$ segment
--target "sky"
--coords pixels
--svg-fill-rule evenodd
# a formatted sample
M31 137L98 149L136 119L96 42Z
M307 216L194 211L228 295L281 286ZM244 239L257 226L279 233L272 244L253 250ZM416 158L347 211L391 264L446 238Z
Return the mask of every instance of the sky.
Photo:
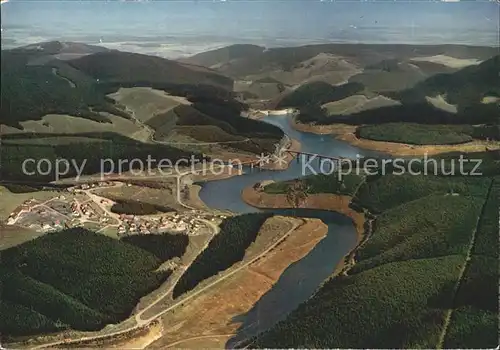
M184 56L235 43L249 43L271 47L333 42L374 43L460 44L498 46L500 3L492 1L361 1L269 0L181 1L161 0L154 1L46 0L10 0L1 4L2 48L9 48L49 40L77 41L125 50L157 55L172 58Z

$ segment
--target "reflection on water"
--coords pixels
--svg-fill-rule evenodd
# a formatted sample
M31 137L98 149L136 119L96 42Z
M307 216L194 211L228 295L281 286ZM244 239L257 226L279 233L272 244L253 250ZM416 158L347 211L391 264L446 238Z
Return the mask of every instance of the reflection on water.
M309 298L323 281L331 275L337 264L347 252L354 248L356 241L356 233L350 219L338 213L327 211L304 209L294 210L272 210L278 214L283 215L319 218L328 225L328 235L302 259L292 264L285 270L276 283L254 306L250 311L234 318L233 322L242 323L236 336L230 339L226 345L227 348L233 348L240 341L268 329L277 322L283 319L301 303Z
M204 184L200 194L201 199L211 208L223 209L227 209L237 213L254 212L258 210L243 202L241 198L241 191L245 188L263 180L285 181L306 175L310 173L309 168L305 166L304 161L299 163L292 161L288 169L283 171L263 170L254 170L252 173L248 168L245 175L211 182ZM337 140L332 137L296 131L290 126L287 116L272 116L262 119L267 122L279 126L287 134L301 143L301 151L315 153L327 156L335 156L355 159L359 155L360 157L375 156L380 156L382 153L365 150L350 145L342 141ZM319 160L317 159L311 162L313 169L319 169Z
M308 255L288 267L276 283L254 306L248 313L235 317L234 322L242 323L238 334L227 342L227 347L231 348L244 338L254 335L269 328L310 297L322 282L332 274L337 264L356 244L356 232L351 219L338 213L324 210L302 209L275 209L269 210L277 214L313 218L318 218L328 225L328 235L314 247ZM225 209L238 213L256 212L260 210L246 204L241 197L241 191L245 188L263 180L282 181L304 176L303 162L299 163L293 161L288 169L283 171L257 170L251 172L248 168L245 175L205 183L200 192L201 198L210 208ZM286 116L272 116L264 118L266 122L279 126L291 137L298 140L302 146L302 151L321 154L328 156L336 156L354 159L358 156L380 156L380 153L363 150L331 137L301 132L292 129Z

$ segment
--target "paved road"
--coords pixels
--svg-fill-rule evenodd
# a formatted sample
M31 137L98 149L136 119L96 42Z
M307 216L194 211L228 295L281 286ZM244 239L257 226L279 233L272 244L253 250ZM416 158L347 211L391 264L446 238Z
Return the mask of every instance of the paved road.
M249 266L266 255L272 250L286 239L295 229L301 225L295 223L289 231L288 231L278 240L261 253L246 263L223 275L209 284L181 299L169 307L146 319L142 319L141 315L162 300L166 296L168 295L175 286L174 282L171 288L157 297L148 307L134 316L136 323L135 325L122 330L102 335L82 337L68 340L61 340L30 347L30 349L38 349L55 346L88 341L93 341L110 338L128 333L138 329L146 325L170 311L180 306L187 301L199 295L224 280L247 268ZM184 272L190 265L190 264L184 268ZM176 282L182 275L181 273ZM209 244L207 244L200 252Z

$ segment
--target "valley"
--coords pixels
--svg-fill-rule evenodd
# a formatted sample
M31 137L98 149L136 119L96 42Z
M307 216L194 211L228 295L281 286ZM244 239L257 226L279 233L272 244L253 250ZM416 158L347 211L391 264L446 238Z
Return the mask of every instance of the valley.
M491 47L416 45L325 44L267 49L251 45L234 45L176 61L73 43L50 42L3 51L2 74L9 88L2 92L0 219L1 280L3 288L0 328L3 343L10 348L97 347L153 349L176 348L433 348L456 347L488 348L496 346L498 297L494 259L498 258L498 198L500 166L499 92L497 51ZM27 158L53 164L64 158L85 166L60 173L57 168L26 173ZM480 160L479 175L446 174L463 157ZM425 155L439 161L430 174L411 174L413 160L420 161ZM383 160L393 160L401 156L404 175L385 171ZM171 161L166 165L145 169L151 158ZM323 167L326 159L342 159L329 170ZM351 173L338 176L348 165Z

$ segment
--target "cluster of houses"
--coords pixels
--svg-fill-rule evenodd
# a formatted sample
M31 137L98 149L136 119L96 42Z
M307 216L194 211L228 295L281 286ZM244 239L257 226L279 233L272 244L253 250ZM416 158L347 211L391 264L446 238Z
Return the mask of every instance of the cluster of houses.
M143 218L133 215L120 214L121 225L118 228L118 235L131 234L144 234L168 232L186 232L192 229L199 229L199 224L184 220L177 214L170 216Z
M12 225L19 224L18 221L22 220L21 225L37 231L50 232L61 230L68 227L67 222L60 219L54 218L50 210L42 207L34 208L31 206L36 205L37 201L33 199L25 202L13 212L9 216L7 220L7 225ZM31 214L35 215L28 218L25 216Z
M215 222L217 217L197 214L193 212L194 213L188 213L159 216L157 217L139 217L134 215L120 214L121 225L118 228L118 235L137 234L144 234L170 232L183 233L190 235L196 235L199 231L205 227L200 221L200 219L208 219Z

